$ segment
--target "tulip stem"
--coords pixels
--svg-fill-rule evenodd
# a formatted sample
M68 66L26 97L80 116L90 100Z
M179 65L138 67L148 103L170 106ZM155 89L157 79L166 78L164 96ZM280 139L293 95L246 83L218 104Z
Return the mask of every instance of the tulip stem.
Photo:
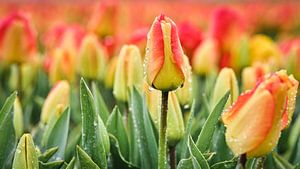
M176 169L176 147L175 146L171 146L170 148L169 146L169 151L170 165L170 169Z
M239 167L239 168L244 169L245 169L247 158L246 159L246 154L241 154L239 160L239 165L238 163Z
M259 159L258 157L256 164L254 168L257 169L263 169L265 158L266 157L260 157Z
M17 64L17 76L18 78L17 83L17 87L18 97L20 101L21 103L22 101L23 94L22 87L22 79L23 81L22 77L22 73L21 64Z
M167 124L167 120L168 102L168 92L162 91L161 106L160 122L159 129L159 142L158 161L158 169L166 169L167 157L167 139L166 134Z

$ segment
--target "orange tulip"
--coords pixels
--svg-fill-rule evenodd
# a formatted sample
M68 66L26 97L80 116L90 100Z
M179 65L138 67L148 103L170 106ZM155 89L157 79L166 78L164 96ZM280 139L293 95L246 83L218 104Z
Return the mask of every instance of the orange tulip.
M266 74L270 72L270 69L268 65L267 64L257 63L252 66L244 68L242 72L242 78L243 90L249 90L255 87L256 83Z
M270 152L276 145L281 134L281 130L287 127L291 119L295 106L295 101L298 85L298 81L292 76L287 75L286 71L283 70L278 72L267 75L263 78L261 82L257 84L255 88L250 91L240 95L234 105L222 114L222 119L226 127L226 141L231 150L237 155L243 154L247 154L248 157L255 157L262 156Z
M169 18L163 15L158 16L160 17L156 17L148 34L148 38L147 43L145 64L146 74L146 79L148 84L154 88L159 90L166 91L170 91L174 90L183 85L185 80L183 66L183 60L184 54L179 40L178 35L177 29L175 23Z
M22 13L14 13L3 20L0 24L0 56L5 62L10 63L17 63L19 64L24 62L33 57L35 53L36 49L36 33L32 26L30 21L27 16Z

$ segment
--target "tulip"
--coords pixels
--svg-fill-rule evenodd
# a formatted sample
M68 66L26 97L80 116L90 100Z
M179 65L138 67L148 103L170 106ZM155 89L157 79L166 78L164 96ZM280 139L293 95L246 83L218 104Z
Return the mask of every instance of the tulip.
M184 124L181 110L179 102L176 96L175 92L171 92L169 97L168 99L169 105L168 103L167 124L167 137L168 145L171 146L176 146L176 145L182 138L184 134ZM149 85L145 82L144 85L144 91L146 99L148 110L152 119L153 120L156 127L159 128L159 117L160 111L159 106L160 104L161 92L151 89Z
M195 73L197 74L204 75L202 74L206 75L213 71L217 70L217 60L218 58L217 45L215 40L211 38L208 38L203 41L195 51L192 61L192 66Z
M235 155L245 154L249 157L257 157L265 155L271 151L276 145L281 134L281 130L287 127L290 122L295 106L295 102L298 85L298 81L294 79L293 75L288 76L286 72L284 70L267 75L252 90L239 96L237 100L232 107L222 113L222 119L226 128L226 133L225 135L227 144Z
M270 72L270 69L268 65L266 64L259 63L255 64L253 66L244 68L242 72L242 78L243 90L249 90L255 87L256 83L259 82L260 79L263 78L264 75Z
M92 35L87 35L83 40L79 51L78 62L78 70L80 75L86 78L91 79L98 79L103 77L106 63L107 56L105 51L98 41L96 36Z
M70 86L68 82L66 81L59 81L53 86L44 103L41 114L41 119L43 123L47 123L50 118L54 115L56 111L58 106L63 110L69 105L70 90Z
M104 81L105 87L109 88L113 88L114 80L115 76L116 66L118 61L118 57L112 57L109 61L107 66L106 69L106 74L104 78L105 78Z
M164 91L170 91L174 90L183 85L185 79L184 75L183 64L183 60L184 54L179 40L176 26L174 22L169 18L163 15L158 16L160 17L156 17L148 34L147 46L146 51L145 68L147 83L152 87L159 90Z
M183 60L184 66L184 73L186 80L184 82L183 87L176 90L175 92L177 96L178 100L180 104L181 105L185 108L189 108L191 103L192 103L193 96L192 89L192 72L190 64L187 56L184 56Z
M22 13L15 13L5 18L0 24L0 58L5 61L5 62L10 64L14 63L19 64L26 62L28 59L33 57L35 55L33 55L36 51L36 33L32 26L30 21L28 17L24 14Z
M139 90L143 89L142 88L143 78L143 72L142 61L139 49L136 46L132 45L124 45L121 50L119 55L118 62L116 68L115 77L114 82L113 93L117 100L126 102L128 100L129 96L128 89L132 88L134 86Z
M239 92L239 90L237 80L234 71L230 68L223 68L220 72L217 78L213 93L212 103L213 107L214 107L225 94L228 91L230 91L230 95L228 100L225 106L225 108L228 107L234 103L238 96Z
M249 43L250 61L252 64L256 62L270 63L271 62L274 67L277 68L280 64L280 53L279 49L275 43L272 39L264 35L256 35L251 38L250 39Z
M75 51L72 51L65 48L57 48L54 52L52 56L47 56L49 57L49 61L48 68L49 78L52 84L53 84L60 80L68 80L69 82L73 82L75 79Z
M17 97L14 103L14 118L13 122L16 134L16 137L19 138L20 138L23 133L23 127L24 129L23 122L23 113L21 104L19 98Z

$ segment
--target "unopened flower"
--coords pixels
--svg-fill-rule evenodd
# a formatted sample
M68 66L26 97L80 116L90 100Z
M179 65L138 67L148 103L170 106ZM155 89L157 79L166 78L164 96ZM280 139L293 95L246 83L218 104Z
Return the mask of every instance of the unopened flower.
M249 90L255 87L256 83L263 78L265 74L269 73L270 71L269 65L260 63L257 63L252 66L244 68L242 72L242 80L243 90Z
M135 86L137 89L141 90L143 81L143 71L142 60L139 49L136 46L132 45L124 45L121 50L120 53L116 67L115 77L114 82L113 93L116 98L121 101L127 101L129 96L129 89Z
M280 71L265 76L261 82L254 88L250 91L240 95L234 105L223 113L222 119L226 127L226 141L231 150L237 155L243 154L247 154L248 157L257 157L262 156L270 152L276 146L281 133L281 130L287 127L290 121L295 108L295 102L298 85L298 81L294 79L292 75L288 77L286 71Z
M13 13L0 22L0 57L4 62L11 63L16 63L18 64L23 63L33 57L36 51L36 33L32 26L32 25L29 19L25 14L21 13Z
M148 34L145 63L145 68L147 83L154 88L163 91L170 91L174 90L183 85L185 79L184 75L183 66L183 60L184 54L180 43L176 26L174 22L169 18L163 15L158 16L160 17L156 17Z
M66 81L58 81L53 87L47 97L42 108L41 116L41 120L43 123L47 123L50 118L57 112L57 107L63 107L60 109L64 110L69 104L70 96L70 86L68 82Z

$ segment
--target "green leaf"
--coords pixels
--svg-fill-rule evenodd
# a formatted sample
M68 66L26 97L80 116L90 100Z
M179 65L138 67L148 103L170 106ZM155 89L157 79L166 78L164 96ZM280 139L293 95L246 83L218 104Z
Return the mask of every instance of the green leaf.
M193 119L194 119L195 107L195 100L194 100L191 107L191 110L188 121L185 128L185 134L183 139L181 143L181 159L187 158L188 154L188 144L189 136L191 132Z
M300 136L297 141L295 146L294 147L290 160L291 160L292 164L295 164L299 162L300 160Z
M283 158L275 152L272 153L272 154L276 164L279 168L289 169L293 169L294 168L287 160Z
M127 133L122 116L117 106L113 109L113 110L110 116L107 121L107 124L106 124L108 132L113 135L117 138L120 145L120 149L123 156L127 159L129 159L129 145Z
M75 157L73 157L67 166L66 169L74 169L75 163Z
M230 160L223 161L216 163L211 166L211 169L218 169L231 168L235 168L235 167L237 163L237 158L235 157ZM247 163L249 161L248 159Z
M67 142L69 126L70 113L70 109L68 107L60 116L58 120L55 123L52 129L49 134L48 140L46 142L45 147L48 148L57 146L59 149L56 154L55 153L52 159L58 159L56 158L63 159L64 157L64 155Z
M133 164L125 159L125 158L121 153L121 152L120 148L119 143L116 137L111 134L109 135L110 137L111 143L112 149L111 147L112 156L113 164L112 162L113 168L132 169L137 169L138 167Z
M98 164L94 163L90 156L82 149L78 146L77 147L77 155L79 160L80 166L81 169L101 169L96 165Z
M295 148L296 148L298 137L299 139L300 133L300 115L298 115L298 116L291 129L291 131L288 138L288 143L289 149L286 153L286 154L288 158L292 158L292 153Z
M189 137L189 140L188 145L190 153L195 159L200 166L200 168L205 169L209 169L209 167L208 163L205 158L201 152L197 147L191 137Z
M104 123L106 123L107 120L109 116L109 112L107 107L104 101L102 96L95 83L92 83L92 89L95 100L95 104L96 110L100 116Z
M148 168L152 169L157 167L157 144L155 138L148 111L142 98L136 89L135 87L131 92L131 107L132 109L131 116L134 128L134 135L136 136L137 142L139 148L139 152L141 159L141 168L147 169Z
M106 153L108 153L109 145L109 140L107 132L102 121L100 117L97 113L96 111L94 99L91 93L83 79L81 79L80 84L80 97L82 116L82 146L84 150L91 158L100 168L105 169L107 168L107 164Z
M78 124L75 128L71 129L71 131L68 137L69 138L68 141L65 151L65 160L70 160L75 154L76 156L76 145L80 144L81 134L81 124Z
M230 93L228 91L220 100L213 110L210 114L203 127L196 143L197 146L201 152L205 152L208 148L211 142L215 129L216 126L219 120L219 118L221 114L228 99Z
M24 134L21 138L16 149L12 168L17 169L38 169L38 159L34 144L32 138L30 134Z
M9 96L6 100L0 112L0 137L1 135L0 144L0 164L2 164L1 168L3 167L4 169L6 162L11 163L11 160L13 156L13 150L15 147L16 143L16 139L14 127L13 122L13 115L11 111L13 105L16 97L16 92L15 92Z
M58 151L58 147L55 147L51 148L47 150L42 154L38 157L38 160L44 163L45 163Z
M294 169L300 169L300 163L298 163L295 167Z
M42 169L59 169L63 166L64 162L63 160L58 160L60 161L54 161L45 163L43 162L39 162L39 168Z
M191 157L187 159L181 159L178 164L177 167L177 169L192 169L193 167L193 162Z

